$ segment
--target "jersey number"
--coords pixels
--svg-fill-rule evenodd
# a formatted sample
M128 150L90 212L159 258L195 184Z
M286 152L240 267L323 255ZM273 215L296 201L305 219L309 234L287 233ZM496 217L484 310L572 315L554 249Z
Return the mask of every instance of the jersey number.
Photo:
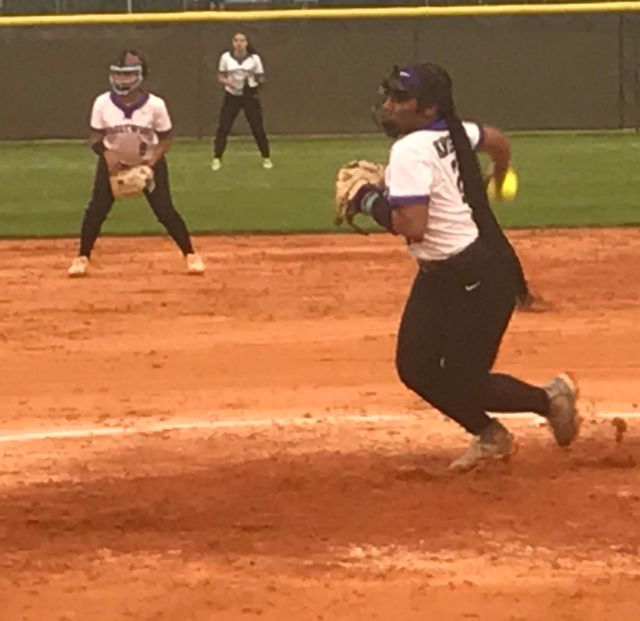
M459 191L461 195L462 200L464 203L468 203L466 196L464 192L464 186L459 167L457 160L454 158L451 162L451 167L454 174L456 178L456 183Z

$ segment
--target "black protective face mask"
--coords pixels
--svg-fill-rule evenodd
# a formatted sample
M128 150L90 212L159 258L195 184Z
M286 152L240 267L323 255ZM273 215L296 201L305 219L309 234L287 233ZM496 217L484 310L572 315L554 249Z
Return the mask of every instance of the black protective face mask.
M376 127L382 130L388 137L397 138L402 134L401 130L397 122L389 118L387 113L382 106L382 102L372 107L371 112L372 119Z
M378 90L378 95L376 104L372 108L372 116L374 123L378 128L382 129L387 136L394 138L399 137L402 133L401 129L395 120L388 118L388 113L383 109L384 102L388 99L398 103L402 103L411 100L415 95L403 87L399 81L391 79L385 79L380 86Z
M401 127L394 121L390 120L386 120L382 122L382 128L386 135L392 138L396 138L402 135Z

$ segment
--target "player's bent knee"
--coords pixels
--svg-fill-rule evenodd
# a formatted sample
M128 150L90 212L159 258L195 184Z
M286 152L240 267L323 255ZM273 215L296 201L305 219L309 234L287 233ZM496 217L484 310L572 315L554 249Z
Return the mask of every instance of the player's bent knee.
M396 370L401 381L406 387L427 399L430 394L436 393L441 382L441 371L436 364L425 364L424 360L420 360L406 355L398 355L396 359Z

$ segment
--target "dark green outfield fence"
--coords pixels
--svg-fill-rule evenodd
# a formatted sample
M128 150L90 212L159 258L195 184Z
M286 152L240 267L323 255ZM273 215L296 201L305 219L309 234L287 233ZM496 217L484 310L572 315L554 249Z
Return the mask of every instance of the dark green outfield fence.
M582 14L299 20L55 26L0 27L0 139L73 138L85 136L92 99L107 87L108 63L122 47L140 48L149 58L151 73L147 87L167 99L178 136L208 137L213 131L222 91L216 80L217 60L236 30L247 32L265 61L269 81L263 95L268 130L275 134L313 134L375 131L369 116L377 85L392 65L428 59L445 65L453 75L458 107L465 117L481 119L506 129L608 129L637 127L640 118L639 55L640 15L633 13Z

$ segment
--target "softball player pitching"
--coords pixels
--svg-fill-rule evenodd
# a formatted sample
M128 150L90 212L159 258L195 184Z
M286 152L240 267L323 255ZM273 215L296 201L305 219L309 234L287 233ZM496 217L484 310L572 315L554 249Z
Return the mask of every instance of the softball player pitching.
M453 102L451 77L443 68L427 63L395 69L381 86L384 99L379 110L380 121L387 135L397 139L391 149L383 184L371 183L371 176L356 184L350 182L345 216L349 219L358 212L368 215L388 231L405 237L410 255L417 261L418 270L399 327L396 363L402 383L475 436L467 450L448 466L454 471L469 471L487 460L506 459L516 448L508 429L486 412L533 412L546 417L558 445L569 446L579 433L576 406L577 389L568 374L558 375L542 388L491 370L522 286L522 273L516 255L490 207L475 151L484 150L493 161L493 180L499 188L509 167L510 149L506 137L494 128L460 120Z
M142 83L147 74L147 63L140 53L134 50L128 50L123 52L111 66L109 76L111 89L95 98L91 114L89 140L92 149L98 156L91 198L85 210L81 229L79 253L68 270L69 277L79 277L87 275L93 247L116 197L133 195L137 191L143 194L158 220L176 243L186 259L188 274L204 274L204 262L195 252L185 222L173 205L169 184L169 172L165 156L172 143L172 123L165 103L161 98L142 90ZM126 185L140 183L134 190L120 194L120 180ZM142 170L138 177L132 174Z

